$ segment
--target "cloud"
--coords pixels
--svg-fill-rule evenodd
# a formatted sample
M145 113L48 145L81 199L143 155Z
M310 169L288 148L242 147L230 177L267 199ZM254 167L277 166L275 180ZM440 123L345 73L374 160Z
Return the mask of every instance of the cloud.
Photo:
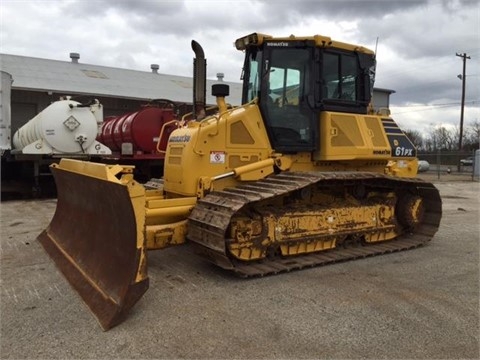
M338 0L334 1L326 0L297 0L293 11L299 14L316 17L318 16L323 17L334 18L335 20L354 17L359 18L365 18L369 19L382 17L386 14L394 13L399 10L414 9L427 4L429 0L408 0L404 1L388 0ZM289 3L288 1L280 0L278 3L278 11L282 11L286 13L292 10L287 6L281 6ZM261 2L267 5L273 4L268 0L262 0Z

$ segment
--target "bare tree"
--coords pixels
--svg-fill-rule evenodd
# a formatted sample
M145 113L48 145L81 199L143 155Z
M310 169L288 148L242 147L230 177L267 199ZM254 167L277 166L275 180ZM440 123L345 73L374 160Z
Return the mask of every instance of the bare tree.
M440 149L444 151L449 151L456 150L458 139L459 133L458 129L449 129L443 126L439 126L441 127L432 128L430 133L427 134L424 141L425 151L434 151Z
M466 129L466 136L464 144L465 149L470 150L475 150L480 148L480 122L478 119L469 124L469 125Z
M412 142L417 149L418 150L424 150L424 140L421 133L417 130L407 129L402 131L404 131L404 132L407 136Z
M434 129L435 138L437 143L437 147L443 150L450 151L457 149L458 137L458 130L450 130L443 126Z
M436 150L436 143L434 137L432 134L428 134L424 140L424 150L428 152L432 152Z

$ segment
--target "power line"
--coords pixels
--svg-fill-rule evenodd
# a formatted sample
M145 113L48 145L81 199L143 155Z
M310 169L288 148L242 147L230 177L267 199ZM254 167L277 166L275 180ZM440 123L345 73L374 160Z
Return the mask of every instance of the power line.
M438 108L448 107L452 107L460 105L460 102L456 102L452 103L435 104L427 105L421 104L409 105L405 105L399 106L391 105L391 107L401 108L422 107L429 107L425 109L417 109L405 111L398 112L392 111L392 114L398 115L401 114L416 112L423 111L435 110ZM470 101L466 101L465 104L475 104L479 102L478 100L474 100Z

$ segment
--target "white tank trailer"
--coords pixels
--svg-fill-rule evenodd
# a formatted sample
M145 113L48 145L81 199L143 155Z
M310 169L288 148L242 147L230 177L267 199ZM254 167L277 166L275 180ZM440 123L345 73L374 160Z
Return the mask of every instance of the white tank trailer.
M13 137L13 145L16 150L20 150L24 154L43 154L47 155L60 154L68 155L71 154L110 155L112 150L97 141L96 138L103 120L103 109L101 104L97 100L92 104L85 105L67 98L67 99L54 102L29 121L16 132Z

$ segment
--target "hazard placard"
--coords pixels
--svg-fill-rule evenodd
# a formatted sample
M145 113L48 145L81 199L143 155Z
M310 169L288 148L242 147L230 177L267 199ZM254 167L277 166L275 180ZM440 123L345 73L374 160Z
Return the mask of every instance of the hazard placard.
M210 154L210 163L215 164L224 164L225 162L225 152L221 151L211 151Z

